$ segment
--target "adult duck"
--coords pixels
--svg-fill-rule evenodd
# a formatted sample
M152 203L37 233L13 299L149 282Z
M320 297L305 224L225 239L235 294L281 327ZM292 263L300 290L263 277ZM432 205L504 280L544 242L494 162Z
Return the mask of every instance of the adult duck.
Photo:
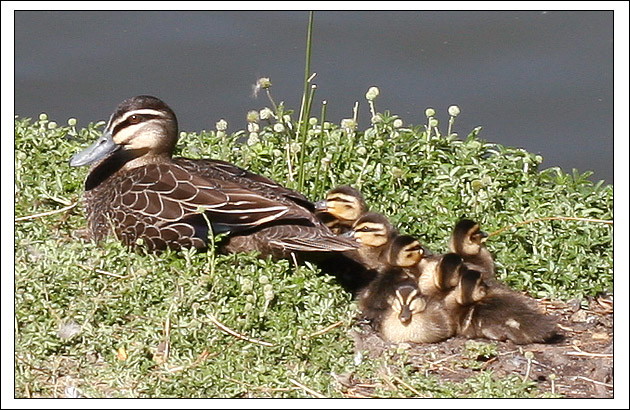
M204 248L208 247L209 223L213 234L226 233L219 249L225 252L258 251L264 256L271 255L277 258L286 258L293 252L333 252L346 251L356 248L356 244L350 239L334 235L314 214L314 204L303 195L287 188L263 176L250 172L224 161L205 159L172 158L178 135L178 126L175 114L170 107L158 98L150 96L137 96L121 102L111 116L101 137L89 147L73 156L70 161L71 166L92 165L85 183L85 207L89 231L95 240L100 240L112 232L125 243L133 246L141 242L150 250L178 249L188 247Z

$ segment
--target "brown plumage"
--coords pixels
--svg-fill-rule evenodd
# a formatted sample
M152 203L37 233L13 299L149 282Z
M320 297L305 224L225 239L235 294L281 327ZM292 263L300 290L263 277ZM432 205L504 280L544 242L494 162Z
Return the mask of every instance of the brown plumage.
M214 234L223 233L227 235L220 247L225 252L256 251L276 257L288 257L291 252L336 252L354 249L356 245L347 238L335 236L314 214L314 206L306 197L271 180L223 161L205 159L199 160L172 157L178 134L177 120L173 111L162 100L149 96L137 96L122 102L110 118L103 135L92 145L72 158L69 165L78 166L93 164L85 184L85 199L88 227L94 239L100 240L113 231L117 237L127 244L135 245L140 238L149 250L177 249L185 247L207 248L208 220Z
M461 256L466 265L471 269L477 270L481 273L484 280L490 280L495 278L495 270L493 257L485 245L488 234L481 230L479 224L469 219L461 219L456 225L449 241L449 247L450 251Z
M352 238L359 244L358 249L346 252L344 254L362 264L368 269L382 272L390 267L388 254L390 241L398 235L398 231L394 228L386 217L381 214L374 212L368 212L361 216L353 225L352 229L341 236Z
M350 230L355 222L364 214L368 212L368 208L360 191L348 185L343 185L330 190L327 194L325 199L315 203L315 208L317 216L336 234L342 234Z
M505 286L495 282L490 285L483 284L481 273L475 271L467 271L462 279L463 283L462 292L458 294L460 298L456 303L460 307L453 310L458 312L457 333L468 338L485 338L502 341L509 340L517 344L554 342L561 337L553 318L542 313L538 309L535 300L512 290Z
M377 277L368 287L361 297L359 306L385 340L394 343L408 342L419 343L430 343L440 341L452 336L455 331L455 323L444 308L443 294L435 292L428 294L420 288L418 264L423 258L424 249L420 243L411 236L402 235L394 238L390 241L388 256L389 267L385 273ZM432 279L440 273L426 272L432 282L440 280ZM437 264L432 266L437 269Z

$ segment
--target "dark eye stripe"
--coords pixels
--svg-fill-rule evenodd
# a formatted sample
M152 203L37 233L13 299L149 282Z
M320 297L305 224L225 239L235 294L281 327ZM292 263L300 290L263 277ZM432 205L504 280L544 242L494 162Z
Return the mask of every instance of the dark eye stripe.
M137 124L142 122L146 122L152 119L160 118L160 115L148 114L132 114L134 115L129 115L126 119L115 126L112 132L113 136L121 130L131 125ZM132 123L130 118L135 115L139 120L139 121Z

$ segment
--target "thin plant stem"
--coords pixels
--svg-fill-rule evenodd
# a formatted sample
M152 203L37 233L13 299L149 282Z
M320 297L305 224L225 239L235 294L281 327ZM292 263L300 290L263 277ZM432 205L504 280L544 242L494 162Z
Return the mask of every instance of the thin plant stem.
M208 217L202 208L202 215L208 227L208 233L207 235L209 243L209 248L207 252L209 256L210 262L210 277L214 282L215 275L214 277L215 265L215 239L211 223Z
M322 103L322 108L320 120L320 128L321 132L318 138L318 143L316 159L316 168L314 188L312 194L315 195L319 195L319 188L320 178L321 164L323 156L323 144L325 136L326 131L324 126L325 124L327 101L323 100Z
M65 212L75 207L78 203L79 202L75 202L65 207L55 210L45 212L16 218L15 217L14 222L16 222L33 219Z
M273 108L273 112L277 114L278 112L278 108L270 92L269 88L265 89L267 96Z
M528 220L512 225L507 226L488 234L488 238L501 233L509 229L536 222L551 220L568 220L577 221L598 223L613 224L613 220L606 220L589 218L571 217L547 217Z
M452 128L454 124L455 120L456 117L452 116L450 116L448 126L448 131L447 135L450 136L452 135Z
M309 92L309 84L314 75L311 75L310 67L311 63L312 33L314 11L309 11L309 21L307 30L306 51L303 91L300 110L297 133L302 133L301 144L302 151L300 157L299 165L303 165L303 158L305 149L304 142L306 138L306 124L309 113L309 95L312 95L313 91ZM298 178L298 190L302 190L303 178L303 172L300 167Z
M312 103L317 86L314 83L311 87L306 108L306 112L304 118L300 124L301 133L300 148L299 168L298 185L298 191L304 191L304 182L305 172L304 165L305 155L307 148L307 144L308 124L309 126L308 120L311 111ZM315 76L313 75L311 79Z

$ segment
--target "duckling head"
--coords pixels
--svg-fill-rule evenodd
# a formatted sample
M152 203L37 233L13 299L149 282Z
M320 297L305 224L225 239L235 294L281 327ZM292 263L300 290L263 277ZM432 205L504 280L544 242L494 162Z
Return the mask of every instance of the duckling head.
M437 265L435 273L433 277L435 287L440 290L447 290L453 288L458 284L463 266L462 257L454 253L447 253L441 257Z
M465 270L461 276L458 284L455 290L455 299L457 303L462 306L466 306L481 301L487 294L487 285L483 282L481 273L479 271L471 270Z
M403 325L407 325L411 322L413 315L422 312L426 309L426 301L421 295L417 287L412 285L403 285L396 288L394 295L389 298L389 303L394 311L398 314L398 318Z
M479 224L471 220L465 219L461 219L456 225L453 231L450 242L450 247L452 251L461 255L472 256L479 254L488 236L486 232L481 231Z
M315 207L315 212L326 212L336 218L339 222L344 223L350 226L363 214L367 212L367 206L360 191L348 185L343 185L330 190L327 195L326 199L316 202Z
M176 117L171 108L158 98L144 95L130 98L120 103L110 118L101 137L91 145L71 158L69 166L82 166L91 164L113 156L125 163L130 160L143 157L145 162L149 162L155 158L171 157L176 145L178 126Z
M362 247L375 248L381 247L388 244L395 232L395 230L387 218L381 214L373 212L368 212L359 218L353 225L352 229L344 234L343 236L354 238Z
M413 237L408 235L400 235L391 240L388 257L390 266L401 267L405 268L412 267L418 264L424 255L424 248L420 243L420 242Z

